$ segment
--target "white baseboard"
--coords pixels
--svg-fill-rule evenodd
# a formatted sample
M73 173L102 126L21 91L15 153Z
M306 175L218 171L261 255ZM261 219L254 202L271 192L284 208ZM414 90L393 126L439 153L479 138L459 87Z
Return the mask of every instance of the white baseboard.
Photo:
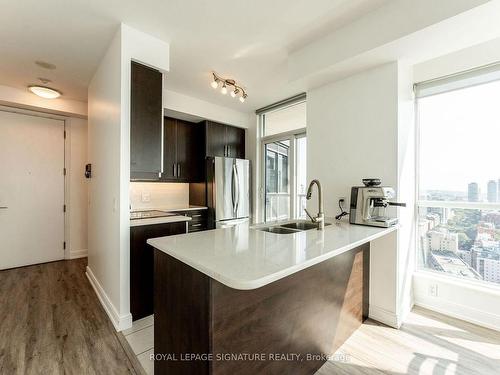
M132 316L130 313L122 315L120 315L115 307L94 275L91 269L87 266L86 270L86 274L88 279L94 290L100 302L114 326L117 331L121 331L130 328L132 325Z
M422 295L415 295L415 305L446 315L487 328L500 331L500 316L495 314L473 308L464 304L458 304L439 298Z
M67 259L75 259L80 258L87 257L88 252L87 249L83 249L79 250L71 250L69 253L69 258Z
M369 307L369 318L387 325L394 328L399 329L401 325L401 319L398 319L398 315L393 312L370 304Z

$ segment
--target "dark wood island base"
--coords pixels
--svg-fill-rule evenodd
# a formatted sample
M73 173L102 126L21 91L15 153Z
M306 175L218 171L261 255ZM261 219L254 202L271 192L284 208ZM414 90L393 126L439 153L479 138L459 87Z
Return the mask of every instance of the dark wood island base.
M232 289L159 250L155 249L154 330L155 374L313 374L360 325L368 316L369 268L369 243L363 245L257 289L249 290Z

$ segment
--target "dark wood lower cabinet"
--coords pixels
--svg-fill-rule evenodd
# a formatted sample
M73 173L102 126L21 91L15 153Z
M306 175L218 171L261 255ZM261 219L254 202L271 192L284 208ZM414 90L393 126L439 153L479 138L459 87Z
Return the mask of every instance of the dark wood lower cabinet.
M252 290L238 290L230 288L158 250L155 250L155 319L154 346L157 357L154 370L156 374L313 374L340 345L358 328L368 315L369 268L369 244L365 244L333 258L260 288ZM254 358L234 358L233 355L254 355ZM285 358L272 357L277 355L289 355ZM201 355L189 360L192 355ZM207 359L203 355L212 357Z
M136 320L147 316L153 314L154 277L153 273L154 267L154 250L146 241L151 238L166 236L177 234L186 233L186 222L174 222L176 223L157 224L153 225L135 226L130 228L130 308L133 320Z

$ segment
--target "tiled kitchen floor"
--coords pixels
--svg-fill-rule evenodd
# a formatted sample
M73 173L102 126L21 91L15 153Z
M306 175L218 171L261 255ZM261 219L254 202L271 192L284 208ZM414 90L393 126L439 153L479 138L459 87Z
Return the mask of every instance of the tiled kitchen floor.
M154 317L152 315L136 321L131 328L122 332L133 351L146 373L146 374L151 375L154 373L154 364L150 357L153 353L154 339Z

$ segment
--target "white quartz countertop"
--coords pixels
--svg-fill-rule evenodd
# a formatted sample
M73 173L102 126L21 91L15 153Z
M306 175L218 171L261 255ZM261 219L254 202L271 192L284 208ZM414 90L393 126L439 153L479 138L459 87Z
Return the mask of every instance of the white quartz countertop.
M255 289L263 286L321 262L385 235L397 229L396 227L382 228L336 223L325 227L324 232L315 229L289 234L276 234L258 230L250 224L244 223L233 227L151 239L146 242L154 247L192 267L229 287L242 290Z
M174 215L172 216L160 217L150 218L134 219L130 220L130 227L140 226L147 225L161 224L179 222L185 221L184 222L192 220L191 217L190 217L183 215Z

